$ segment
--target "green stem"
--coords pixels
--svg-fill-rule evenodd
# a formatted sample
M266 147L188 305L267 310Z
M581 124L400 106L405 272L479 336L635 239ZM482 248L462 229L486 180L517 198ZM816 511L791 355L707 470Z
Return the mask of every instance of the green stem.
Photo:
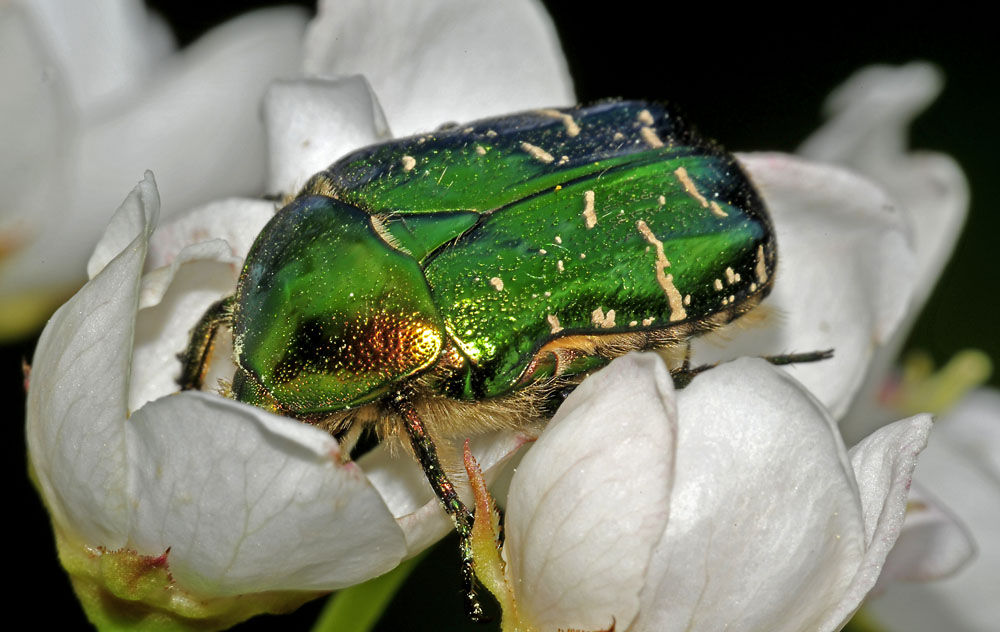
M424 552L402 563L390 572L358 585L339 591L330 597L313 627L311 632L368 632L373 628L402 584L427 553Z

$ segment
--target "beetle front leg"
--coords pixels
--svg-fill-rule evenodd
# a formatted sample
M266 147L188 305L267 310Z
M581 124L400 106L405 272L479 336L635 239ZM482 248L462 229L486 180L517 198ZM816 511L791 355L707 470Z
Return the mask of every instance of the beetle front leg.
M232 321L232 308L235 297L229 296L212 304L192 330L188 346L178 357L182 364L181 376L176 380L182 390L198 390L202 387L208 367L208 360L213 348L217 330L221 325L230 326Z
M414 451L427 479L439 501L453 522L460 539L460 552L462 560L462 574L464 595L468 616L475 621L483 620L483 612L475 591L475 573L473 563L471 538L474 515L461 500L454 486L441 466L435 445L413 405L411 393L399 390L389 400L392 406L402 420Z

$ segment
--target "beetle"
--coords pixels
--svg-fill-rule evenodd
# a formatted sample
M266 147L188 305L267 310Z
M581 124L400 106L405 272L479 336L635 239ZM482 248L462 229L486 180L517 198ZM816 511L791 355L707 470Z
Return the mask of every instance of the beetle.
M549 417L567 392L587 374L629 351L672 347L732 321L756 307L772 288L777 257L774 230L762 199L734 157L700 136L669 106L645 102L612 101L564 109L545 109L478 121L356 150L315 176L263 229L247 255L234 295L213 305L195 328L182 361L181 388L200 388L217 328L232 328L236 368L231 397L325 428L340 438L348 454L363 427L374 423L382 436L405 433L434 491L461 536L467 604L477 616L469 542L472 517L442 468L434 439L537 423Z

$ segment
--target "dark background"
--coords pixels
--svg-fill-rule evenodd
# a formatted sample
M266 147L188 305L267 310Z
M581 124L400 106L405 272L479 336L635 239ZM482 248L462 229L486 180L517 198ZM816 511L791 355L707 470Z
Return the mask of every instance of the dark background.
M973 208L954 257L911 336L909 347L928 350L940 364L958 350L975 346L1000 359L1000 340L995 332L997 293L1000 288L992 253L997 254L998 223L996 203L1000 190L995 170L1000 131L997 119L999 61L993 32L973 25L974 18L950 14L946 6L925 17L904 15L907 5L898 5L898 15L880 15L839 6L837 12L805 19L795 14L768 15L750 6L735 10L702 3L680 11L677 3L640 4L604 3L602 12L587 12L574 2L548 2L575 80L578 99L583 102L611 96L667 100L679 104L705 135L717 139L731 150L792 150L821 123L820 108L827 93L856 69L872 63L902 63L916 59L932 60L944 70L947 82L943 97L912 127L913 146L944 151L958 158L971 184ZM65 575L57 563L48 519L26 476L20 361L31 356L34 338L0 347L0 385L11 408L3 462L16 499L8 518L7 548L23 554L6 573L24 586L25 595L9 605L15 610L25 609L39 624L73 630L86 625ZM414 573L382 621L378 630L492 630L499 626L472 626L465 621L458 589L457 547L453 538L442 543ZM161 0L149 3L169 20L182 46L236 13L271 2L207 2L195 13L177 10L173 3ZM259 617L238 629L308 629L321 604L319 600L286 618ZM828 11L832 5L814 5L812 11Z

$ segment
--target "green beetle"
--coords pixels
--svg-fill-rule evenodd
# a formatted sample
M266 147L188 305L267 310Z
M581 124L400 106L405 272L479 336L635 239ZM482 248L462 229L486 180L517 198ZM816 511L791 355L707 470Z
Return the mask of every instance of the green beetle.
M440 466L433 439L520 426L548 418L567 391L589 372L632 350L670 347L727 323L757 306L772 286L777 254L774 233L762 200L737 162L719 147L698 137L677 114L662 105L640 102L608 102L574 108L533 111L475 122L357 150L318 175L264 227L248 254L235 294L212 307L192 334L180 381L182 388L200 388L216 327L232 327L237 371L232 384L233 398L318 425L341 437L347 454L365 424L376 423L383 436L405 430L435 492L467 544L471 517ZM465 584L471 609L477 609L468 562Z

